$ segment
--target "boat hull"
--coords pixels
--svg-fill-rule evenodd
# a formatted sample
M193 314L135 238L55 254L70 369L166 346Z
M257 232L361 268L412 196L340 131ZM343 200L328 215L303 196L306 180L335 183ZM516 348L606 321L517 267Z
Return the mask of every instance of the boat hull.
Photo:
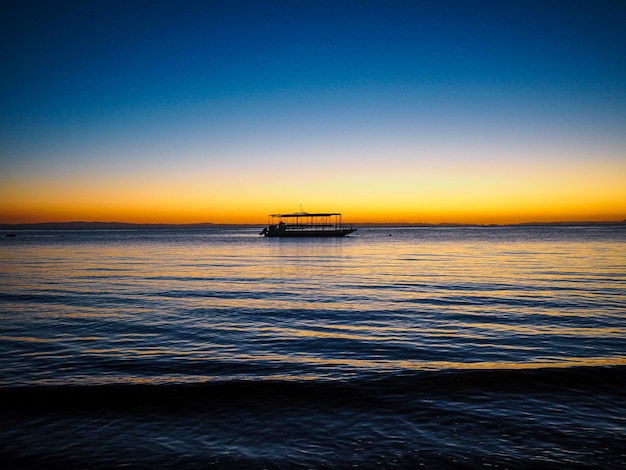
M269 231L264 235L267 237L296 238L313 237L343 237L355 231L353 228L344 228L346 229L328 230L304 230L300 231L282 230Z

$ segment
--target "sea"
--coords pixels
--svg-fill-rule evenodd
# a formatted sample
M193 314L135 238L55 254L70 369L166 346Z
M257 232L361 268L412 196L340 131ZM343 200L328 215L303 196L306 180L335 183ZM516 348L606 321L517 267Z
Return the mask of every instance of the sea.
M411 227L363 226L343 239L283 239L259 237L260 226L107 230L25 230L0 232L0 467L4 469L149 469L172 468L300 469L525 468L626 468L626 225L443 226Z

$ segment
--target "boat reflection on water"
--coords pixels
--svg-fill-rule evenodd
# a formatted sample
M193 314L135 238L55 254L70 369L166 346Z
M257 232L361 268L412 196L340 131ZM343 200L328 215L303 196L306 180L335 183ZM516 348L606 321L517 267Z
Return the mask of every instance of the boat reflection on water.
M271 214L269 226L263 229L259 234L268 237L343 237L357 230L355 227L343 225L341 213L317 213L298 212L287 214Z

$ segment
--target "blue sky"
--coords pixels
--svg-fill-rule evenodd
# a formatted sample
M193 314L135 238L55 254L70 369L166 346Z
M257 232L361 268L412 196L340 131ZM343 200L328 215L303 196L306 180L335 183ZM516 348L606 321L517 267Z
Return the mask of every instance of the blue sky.
M18 2L3 9L1 33L2 61L0 168L6 192L0 218L11 220L105 216L113 218L159 219L157 192L175 198L182 186L192 191L178 201L182 221L220 219L225 211L244 211L245 200L273 181L298 176L299 182L255 198L254 211L267 212L298 205L303 198L311 210L337 210L326 196L334 183L353 191L330 191L337 203L367 219L362 204L406 207L396 215L419 219L421 215L470 218L485 210L487 196L468 204L461 174L476 185L488 167L486 184L494 187L490 197L497 198L504 178L522 175L525 182L553 198L548 181L552 180L566 200L575 190L597 192L598 184L579 184L584 173L602 181L607 194L579 216L626 216L626 198L616 175L625 179L626 139L626 3L605 1L347 2L173 2L111 1L107 2ZM72 205L72 199L89 200L90 185L100 201L108 190L127 193L109 206ZM203 190L199 173L212 185L236 190L229 201ZM534 206L523 212L518 205L526 196L521 187L511 197L510 213L532 218ZM566 201L550 200L553 211L536 217L557 217L559 208L573 216ZM452 199L441 205L442 188L448 188ZM559 168L569 166L571 174L560 179ZM161 218L178 219L173 208ZM436 182L433 192L423 190L430 180ZM52 202L50 191L67 195ZM333 174L328 183L317 183L327 173Z

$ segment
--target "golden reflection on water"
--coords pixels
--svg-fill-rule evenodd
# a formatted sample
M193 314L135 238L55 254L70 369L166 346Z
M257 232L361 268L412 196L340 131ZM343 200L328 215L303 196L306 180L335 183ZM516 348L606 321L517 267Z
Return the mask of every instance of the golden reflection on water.
M517 369L563 368L587 366L605 366L626 365L626 357L604 358L572 358L566 357L553 360L537 360L529 362L484 361L470 362L436 361L382 360L347 358L326 358L303 355L292 355L268 354L266 355L241 355L240 360L252 362L259 361L274 363L308 365L339 366L355 369L368 369L382 371L419 371L452 369L457 370L494 370ZM319 378L324 378L320 374Z
M0 341L18 342L35 343L53 343L58 340L55 338L39 338L35 337L13 336L0 336Z

